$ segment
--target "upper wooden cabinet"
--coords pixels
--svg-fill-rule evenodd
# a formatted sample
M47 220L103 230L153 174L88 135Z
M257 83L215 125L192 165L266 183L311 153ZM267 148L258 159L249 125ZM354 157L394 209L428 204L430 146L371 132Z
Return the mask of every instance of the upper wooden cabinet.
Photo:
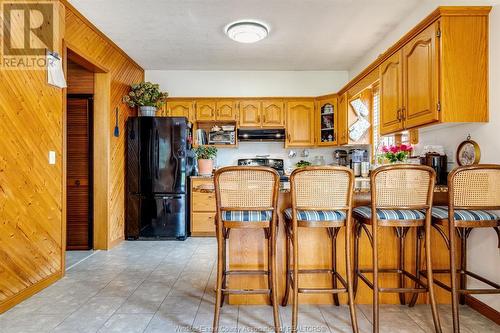
M270 127L275 128L284 127L285 123L285 118L284 114L285 112L284 101L280 99L281 100L264 100L260 103L262 103L262 127Z
M236 103L234 100L228 100L217 100L216 105L216 120L227 121L235 121L237 112Z
M196 121L211 121L216 119L216 101L214 100L199 100L197 101L196 102Z
M243 100L239 102L239 109L240 113L239 124L240 127L245 127L260 128L258 127L277 128L284 127L284 101L280 99L274 100Z
M379 58L383 59L378 69L380 81L380 133L384 135L436 123L463 122L488 122L488 14L491 7L440 7L404 37L384 55Z
M439 120L438 109L439 109L438 90L438 49L436 43L436 35L439 30L439 21L428 27L402 48L403 62L404 103L402 113L402 118L406 128L411 128L435 122Z
M317 100L316 114L315 117L316 142L318 146L333 146L337 144L338 128L338 111L337 96L329 96Z
M194 102L191 100L174 100L172 101L168 101L167 103L166 112L166 116L173 117L187 117L191 122L194 115Z
M239 102L240 117L239 118L239 127L261 127L261 116L262 106L260 100L243 100Z
M315 137L314 133L315 125L315 104L313 100L291 100L286 102L287 132L287 138L285 142L285 147L307 147L314 146L315 142Z
M380 122L379 126L380 134L382 135L403 130L402 114L403 106L403 74L402 51L398 51L384 62L379 68L380 72Z

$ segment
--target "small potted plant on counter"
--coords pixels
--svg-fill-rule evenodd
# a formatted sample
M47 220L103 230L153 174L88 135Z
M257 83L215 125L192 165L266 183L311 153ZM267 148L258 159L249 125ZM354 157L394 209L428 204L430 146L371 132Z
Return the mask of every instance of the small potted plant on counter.
M217 148L209 145L203 145L205 146L200 146L195 149L196 157L197 155L198 169L198 174L205 176L210 176L212 173L214 161L217 155Z
M158 84L154 84L150 82L143 82L131 85L131 89L129 93L123 97L123 102L132 107L138 107L140 116L155 116L157 109L163 105L168 95L168 92L161 92Z
M381 148L382 152L380 158L389 162L390 163L405 163L413 150L413 148L411 145L402 144L396 145L384 146Z

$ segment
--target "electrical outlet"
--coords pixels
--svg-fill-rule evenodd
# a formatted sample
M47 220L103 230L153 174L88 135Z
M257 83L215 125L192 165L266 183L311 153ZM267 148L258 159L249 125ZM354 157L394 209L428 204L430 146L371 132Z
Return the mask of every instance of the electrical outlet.
M48 155L49 160L49 164L51 165L55 165L56 163L56 152L54 151L49 151L49 157Z

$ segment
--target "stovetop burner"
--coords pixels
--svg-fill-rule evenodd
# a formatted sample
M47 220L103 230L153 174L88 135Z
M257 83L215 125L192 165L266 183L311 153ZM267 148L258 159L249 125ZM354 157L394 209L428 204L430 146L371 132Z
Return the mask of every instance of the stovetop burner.
M283 181L287 181L289 180L288 176L285 176L284 167L284 163L283 159L278 159L258 158L251 158L247 159L238 159L238 166L265 166L270 167L276 170L280 176L280 180Z

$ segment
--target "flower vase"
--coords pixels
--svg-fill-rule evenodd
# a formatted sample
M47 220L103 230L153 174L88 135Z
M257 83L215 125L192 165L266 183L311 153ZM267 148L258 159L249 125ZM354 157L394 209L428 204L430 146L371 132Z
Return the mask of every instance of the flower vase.
M157 108L154 106L139 106L139 115L145 117L154 117L156 114Z

